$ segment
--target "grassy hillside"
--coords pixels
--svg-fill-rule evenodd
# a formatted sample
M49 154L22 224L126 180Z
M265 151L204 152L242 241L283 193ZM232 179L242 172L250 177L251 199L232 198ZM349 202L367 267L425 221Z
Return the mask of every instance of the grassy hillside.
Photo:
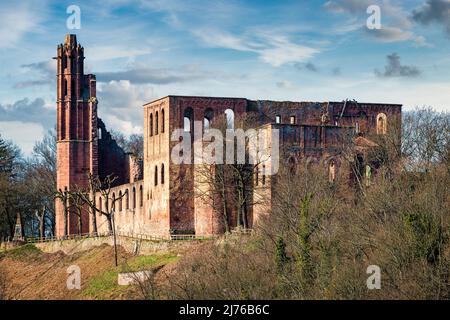
M44 253L33 245L26 245L0 253L0 272L2 276L0 280L0 297L8 299L141 299L142 295L136 286L117 286L118 273L143 270L159 270L177 261L179 257L175 254L158 254L147 256L132 256L119 247L119 267L114 266L114 254L112 246L104 245L71 255L66 255L61 252L52 254ZM79 265L81 272L81 290L68 290L66 282L68 277L67 268L72 265Z

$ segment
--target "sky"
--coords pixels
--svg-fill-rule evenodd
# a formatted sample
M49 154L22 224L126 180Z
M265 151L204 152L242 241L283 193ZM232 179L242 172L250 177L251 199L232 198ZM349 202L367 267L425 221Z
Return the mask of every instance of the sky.
M167 95L193 95L241 97L250 99L304 101L340 101L351 98L361 102L402 103L405 111L428 105L439 111L450 111L450 0L272 0L257 1L217 0L106 0L100 1L29 1L0 1L0 134L20 146L25 154L30 156L34 143L56 124L56 62L52 59L56 54L56 46L63 42L67 33L74 33L85 50L85 72L97 74L99 114L109 128L126 134L142 133L143 124L142 104ZM80 29L68 29L67 24L73 13L66 10L73 4L80 8ZM366 21L373 22L373 11L366 12L371 5L377 5L380 10L380 29L368 29Z

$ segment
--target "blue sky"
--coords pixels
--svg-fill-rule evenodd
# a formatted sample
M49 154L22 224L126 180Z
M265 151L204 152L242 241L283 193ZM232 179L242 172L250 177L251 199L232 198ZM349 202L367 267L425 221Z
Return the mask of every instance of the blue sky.
M55 56L57 44L63 42L66 33L76 33L79 41L85 48L87 72L98 74L99 114L109 127L127 134L142 132L142 103L170 94L244 97L254 99L321 101L352 99L364 102L403 103L406 110L419 106L431 106L436 109L450 111L450 0L352 0L270 1L106 0L101 2L85 1L41 1L1 2L0 10L0 134L21 146L25 154L29 154L36 140L55 124L55 63L51 58ZM370 30L366 27L367 7L374 4L381 8L381 30ZM81 30L67 30L68 5L78 5L81 10Z

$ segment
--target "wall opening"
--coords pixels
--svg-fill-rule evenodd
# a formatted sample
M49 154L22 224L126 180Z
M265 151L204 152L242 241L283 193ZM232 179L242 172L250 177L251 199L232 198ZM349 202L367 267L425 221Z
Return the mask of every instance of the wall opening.
M282 123L281 122L281 116L280 115L276 115L275 119L275 123L278 124Z
M233 110L231 109L226 109L225 112L227 125L227 129L234 129L235 123L235 115Z
M193 120L193 109L189 107L184 110L183 121L184 131L187 132L192 132Z
M377 115L377 123L376 127L377 131L377 134L386 134L387 132L387 118L386 114L382 113L381 113Z
M153 136L153 115L151 112L149 119L149 136Z

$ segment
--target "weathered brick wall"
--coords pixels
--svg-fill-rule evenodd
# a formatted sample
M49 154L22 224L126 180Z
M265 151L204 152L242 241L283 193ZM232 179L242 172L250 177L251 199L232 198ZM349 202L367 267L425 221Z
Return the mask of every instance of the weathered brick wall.
M92 135L96 121L95 76L89 75L84 75L84 49L77 43L75 35L67 35L65 43L58 46L57 51L57 184L56 189L63 191L79 187L83 188L87 187L87 173L97 174L95 165L92 161L92 154L95 149L95 141ZM63 205L60 200L56 200L55 207L57 237L64 235L64 214ZM75 213L75 209L71 206L68 219L68 225L69 233L78 233L79 223ZM89 216L86 208L82 213L82 233L89 233Z
M168 98L164 98L153 102L144 106L144 185L145 203L144 208L145 212L148 217L148 224L154 235L168 235L170 231L170 211L169 206L170 164L169 144L170 134L170 111Z
M112 137L110 133L107 130L105 125L101 119L98 119L98 128L99 132L98 143L98 171L99 177L103 180L107 176L111 174L117 178L113 185L120 185L129 181L130 175L129 169L128 156Z
M112 199L117 199L121 198L123 200L116 200L114 208L115 216L115 223L117 231L134 234L154 234L155 230L151 227L150 218L146 213L144 209L145 202L144 193L144 180L140 180L132 183L127 183L111 188L109 198L108 208L112 210ZM99 234L103 234L109 231L106 217L97 212L97 225ZM105 210L106 206L106 200L98 192L95 194L96 206ZM103 203L100 205L100 200Z

